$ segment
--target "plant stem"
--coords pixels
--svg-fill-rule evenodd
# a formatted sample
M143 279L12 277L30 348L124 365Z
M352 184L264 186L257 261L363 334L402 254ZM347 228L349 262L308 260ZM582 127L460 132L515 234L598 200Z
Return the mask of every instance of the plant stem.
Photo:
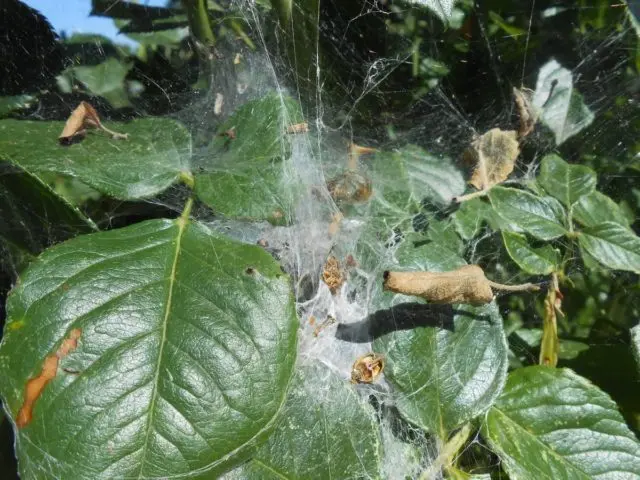
M452 200L456 203L460 203L471 200L475 198L486 196L489 190L490 189L485 189L456 197Z
M187 12L188 19L191 33L198 41L205 45L213 45L215 42L215 38L210 23L207 11L207 4L206 0L182 0L183 5Z
M189 220L189 219L193 204L193 197L189 197L189 198L186 203L180 216L177 220L178 224L186 224Z
M498 290L514 292L527 291L540 291L540 285L531 283L520 284L516 285L507 285L498 283L488 280L489 285L494 289Z
M430 480L435 478L440 472L442 468L451 465L453 459L466 442L471 432L471 424L467 423L444 445L440 453L431 465L420 475L419 480Z
M283 28L285 28L289 21L291 17L292 9L292 0L271 0L271 4L273 9L277 11L280 23Z
M559 300L558 295L559 289L558 276L554 272L551 277L551 284L544 302L543 331L539 360L539 364L554 367L557 365L558 358L559 342L557 334L557 320L556 313L559 308L558 302Z

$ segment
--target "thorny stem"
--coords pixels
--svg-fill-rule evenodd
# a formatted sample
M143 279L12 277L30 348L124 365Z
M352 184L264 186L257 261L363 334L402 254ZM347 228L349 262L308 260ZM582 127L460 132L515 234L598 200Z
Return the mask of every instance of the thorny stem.
M488 280L489 285L494 289L498 290L514 292L527 291L540 291L540 285L531 283L527 283L515 285L507 285L498 283Z
M466 442L469 437L472 430L471 428L471 424L467 423L444 445L440 453L427 470L426 470L420 475L419 480L430 480L435 478L440 472L442 468L451 465L453 459Z

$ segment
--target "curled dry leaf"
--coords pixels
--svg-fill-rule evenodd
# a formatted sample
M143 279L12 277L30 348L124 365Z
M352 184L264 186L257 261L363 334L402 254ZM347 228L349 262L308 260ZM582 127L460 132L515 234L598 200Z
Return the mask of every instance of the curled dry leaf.
M489 280L485 276L483 271L478 265L466 265L456 270L448 272L384 272L383 289L398 293L420 297L432 303L445 304L461 303L475 305L480 305L490 303L494 297Z
M383 371L385 365L385 361L382 355L374 353L369 353L360 357L354 362L351 373L351 383L371 383L375 381Z
M286 132L289 134L294 134L307 133L309 130L308 123L306 122L290 125L286 128Z
M351 142L348 147L347 166L349 170L354 171L358 170L358 162L359 158L363 155L375 153L377 149L365 146L361 146Z
M94 128L103 131L108 134L114 139L127 139L128 135L112 131L103 125L95 108L87 102L82 101L69 117L66 122L62 132L58 138L60 145L69 145L81 140L85 136L87 129Z
M544 301L543 328L543 335L541 341L541 345L539 359L539 364L555 367L558 361L559 343L557 332L557 315L564 316L561 307L563 296L559 288L558 276L554 272L551 277L551 283Z
M518 132L518 137L523 138L529 135L534 130L537 119L537 115L531 101L534 91L525 88L519 89L513 88L514 99L518 113L520 124Z
M479 190L487 190L493 186L505 181L514 168L515 162L520 152L516 131L504 131L498 128L494 128L474 140L463 156L466 164L473 166L473 173L469 183Z
M339 202L354 203L365 202L371 197L372 191L372 184L370 179L363 175L354 171L350 170L329 181L327 185L330 194L334 201Z
M36 377L29 379L26 385L23 403L18 413L16 421L17 427L22 428L29 424L32 418L35 403L48 383L56 376L60 360L76 349L78 341L82 333L81 329L73 329L63 341L61 345L56 352L45 359L40 374Z
M327 260L324 266L322 274L322 278L329 288L332 294L334 295L338 292L345 280L344 276L341 269L340 263L336 257L332 255Z
M322 331L323 330L331 325L335 324L336 321L334 317L330 315L328 315L326 319L323 322L316 326L313 333L314 337L318 337L319 335Z

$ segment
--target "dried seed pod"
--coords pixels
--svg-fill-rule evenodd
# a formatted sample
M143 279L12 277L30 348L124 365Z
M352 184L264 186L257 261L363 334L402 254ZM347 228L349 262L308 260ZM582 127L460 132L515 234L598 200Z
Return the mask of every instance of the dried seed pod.
M459 303L475 305L483 305L491 302L493 298L491 283L485 276L483 271L478 265L466 265L456 270L448 272L384 272L384 289L397 293L421 297L432 303L443 304L450 304Z
M384 357L382 355L374 353L369 353L360 357L354 362L351 373L351 383L371 383L375 381L383 371L385 363Z

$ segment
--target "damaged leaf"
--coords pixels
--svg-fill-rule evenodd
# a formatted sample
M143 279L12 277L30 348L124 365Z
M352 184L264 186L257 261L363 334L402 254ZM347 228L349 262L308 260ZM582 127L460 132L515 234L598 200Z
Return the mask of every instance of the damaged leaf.
M92 128L104 131L110 135L112 139L127 139L129 135L115 132L105 127L101 122L97 111L88 102L82 101L76 109L71 114L66 122L62 132L58 138L60 145L69 145L80 140L85 136L87 129Z
M41 478L45 470L51 478L92 479L185 477L204 472L214 479L264 438L281 410L295 363L298 322L289 280L276 261L260 247L232 241L185 217L174 220L149 220L125 228L81 236L48 249L21 274L21 279L8 298L6 327L0 348L0 391L4 408L16 420L25 401L25 385L42 369L42 363L73 329L82 329L81 348L66 358L63 368L81 375L58 375L49 382L34 405L31 422L15 434L21 478ZM135 452L122 461L122 452ZM90 459L91 468L88 474L86 459Z
M71 352L76 349L78 341L82 333L81 329L75 328L69 333L68 337L64 339L61 345L56 352L45 359L40 374L36 377L29 379L25 387L24 400L16 418L16 424L18 428L22 428L29 424L32 418L32 414L34 405L46 386L57 374L60 360L67 356Z
M495 127L473 141L470 148L465 153L465 163L473 166L473 172L469 183L479 190L486 190L497 184L502 183L514 169L515 162L520 152L516 131L504 131Z

